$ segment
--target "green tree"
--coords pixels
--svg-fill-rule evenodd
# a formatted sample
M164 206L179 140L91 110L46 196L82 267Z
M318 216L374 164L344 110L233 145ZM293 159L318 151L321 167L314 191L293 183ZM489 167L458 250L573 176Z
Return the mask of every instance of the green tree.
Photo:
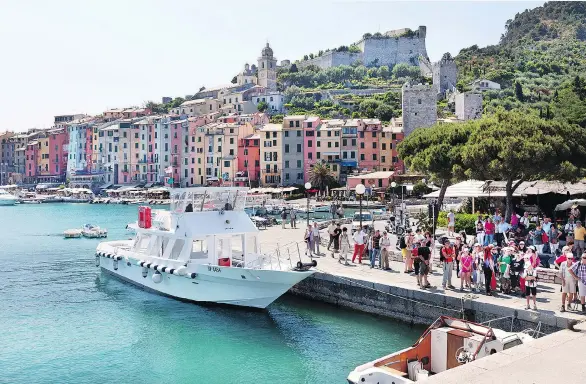
M298 72L298 68L296 64L294 63L290 66L289 72L293 73L297 73Z
M262 101L257 104L257 110L260 112L264 112L268 109L269 105L266 102Z
M300 88L294 85L291 86L285 89L284 94L284 103L290 103L293 98L293 97L298 96L302 94L302 92Z
M336 180L331 171L324 163L318 162L310 169L309 174L309 180L313 188L316 188L320 190L325 190L327 185L328 188L334 186L337 184Z
M565 181L575 180L581 177L586 166L586 131L578 126L552 120L543 120L534 115L516 111L509 112L500 110L496 113L471 123L477 126L472 132L468 142L462 151L462 158L468 177L480 180L500 180L506 182L506 219L510 220L513 204L513 194L522 181L533 179L551 179Z
M412 78L419 77L421 73L420 68L415 66L411 66L407 64L403 63L399 63L394 66L391 72L392 74L395 78L410 77Z
M465 178L462 158L462 152L468 143L469 137L476 128L473 121L464 123L444 124L437 124L431 127L417 129L404 139L398 146L399 155L409 169L429 175L434 182L440 185L438 204L441 208L447 187L453 182Z
M418 181L413 187L413 193L417 196L421 196L430 192L430 188L425 184L421 181Z
M553 104L553 113L556 120L569 122L570 123L579 125L583 128L586 128L586 101L581 100L578 94L577 94L570 88L565 88L558 92L558 96Z
M525 98L524 95L522 86L519 81L515 81L514 85L515 87L515 95L518 100L522 102L523 102Z

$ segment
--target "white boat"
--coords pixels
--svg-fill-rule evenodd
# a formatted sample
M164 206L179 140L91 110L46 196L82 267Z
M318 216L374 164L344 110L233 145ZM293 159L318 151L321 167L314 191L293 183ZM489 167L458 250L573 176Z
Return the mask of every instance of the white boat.
M347 379L350 384L406 384L424 380L432 375L440 374L447 370L533 340L529 334L522 332L516 333L504 331L468 321L449 317L441 316L420 337L413 346L356 367L349 375Z
M330 205L326 204L319 204L319 203L314 205L313 210L314 212L318 212L325 213L330 212Z
M82 227L81 232L82 236L83 236L87 238L103 238L107 237L107 230L90 224L87 224Z
M11 205L15 205L17 201L17 197L13 195L9 194L9 193L2 189L0 189L0 206Z
M78 229L72 229L64 231L64 238L68 239L71 238L81 238L82 234L82 230Z
M96 263L103 271L157 293L186 301L216 303L258 308L265 308L296 284L314 273L315 262L307 264L275 256L261 254L258 239L259 230L244 210L248 188L235 188L208 187L176 189L171 191L171 211L155 210L151 228L141 222L128 225L137 232L134 240L101 242L97 248Z

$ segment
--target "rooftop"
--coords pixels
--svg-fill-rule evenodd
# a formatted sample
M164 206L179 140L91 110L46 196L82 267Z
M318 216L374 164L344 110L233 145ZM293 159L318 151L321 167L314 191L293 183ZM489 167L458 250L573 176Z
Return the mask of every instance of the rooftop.
M352 179L387 179L393 176L394 172L392 171L377 171L379 172L375 172L364 174L354 176L350 176L347 178Z
M205 104L208 99L203 98L205 99L198 99L186 101L185 102L180 105L182 106L187 106L192 105Z
M260 130L261 131L282 131L282 125L280 124L275 124L271 123L263 126Z

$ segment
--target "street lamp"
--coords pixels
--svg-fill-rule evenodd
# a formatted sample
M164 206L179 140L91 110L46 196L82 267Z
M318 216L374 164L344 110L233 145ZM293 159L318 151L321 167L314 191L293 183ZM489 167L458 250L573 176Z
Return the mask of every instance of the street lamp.
M306 191L307 199L307 223L308 227L310 225L309 220L310 203L309 190L311 189L312 185L310 182L306 182L304 186Z
M362 230L362 199L365 192L365 186L362 184L358 184L355 188L355 193L358 195L359 199L359 206L360 226L360 230Z
M394 214L395 210L395 189L397 185L397 184L394 180L390 185L392 189L392 212L390 213Z

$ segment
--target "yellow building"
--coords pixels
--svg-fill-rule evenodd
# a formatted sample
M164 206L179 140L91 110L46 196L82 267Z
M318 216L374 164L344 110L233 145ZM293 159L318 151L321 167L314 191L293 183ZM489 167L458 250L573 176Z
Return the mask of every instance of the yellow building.
M317 127L316 152L316 159L326 164L330 169L334 177L339 181L340 173L341 149L341 136L342 126L344 122L340 120L332 120L330 121L325 121Z
M51 167L50 166L50 155L49 140L49 136L45 135L39 135L39 138L37 140L39 145L39 149L37 161L38 171L38 175L49 175Z
M281 184L282 165L281 161L282 149L282 137L283 129L281 124L266 124L259 130L260 140L260 169L261 177L260 184L264 186L275 185Z

